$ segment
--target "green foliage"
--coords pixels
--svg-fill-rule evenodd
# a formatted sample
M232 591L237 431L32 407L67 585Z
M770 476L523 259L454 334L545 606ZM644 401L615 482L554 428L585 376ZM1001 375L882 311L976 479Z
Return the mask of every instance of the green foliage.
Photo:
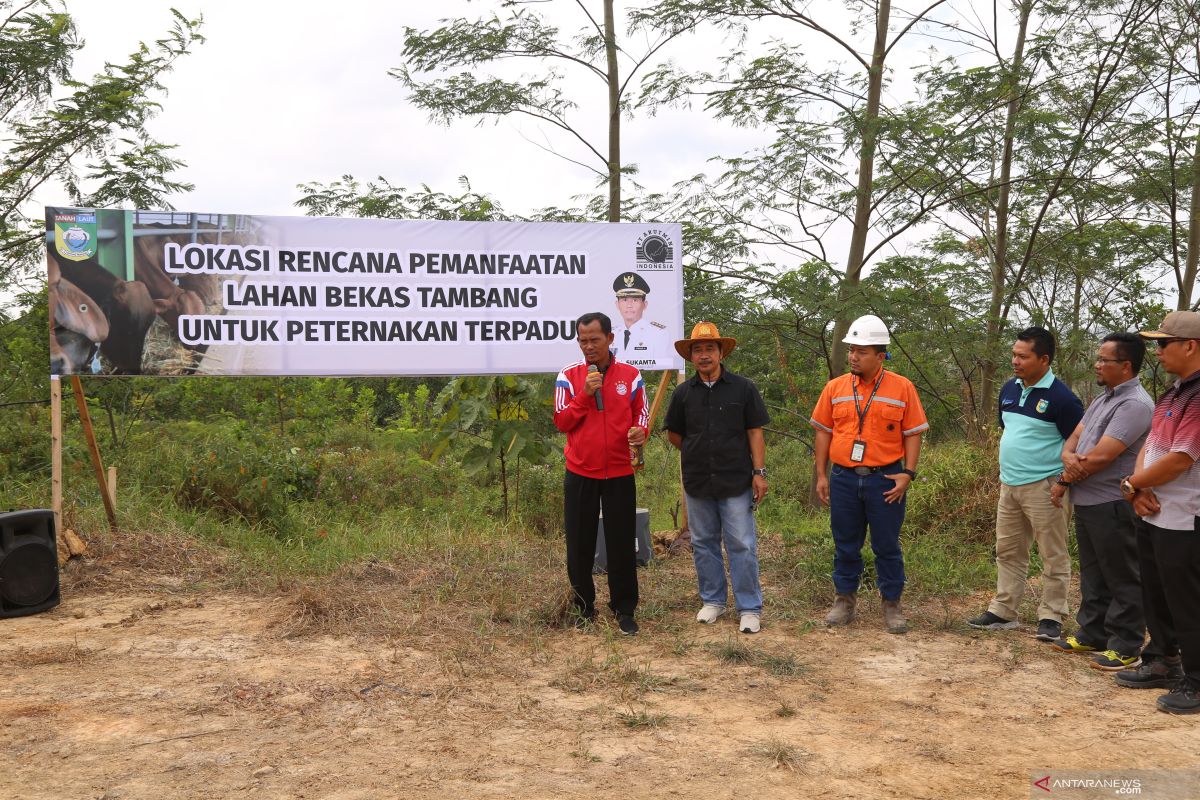
M366 218L481 221L505 221L511 219L493 199L473 191L465 176L458 179L463 192L458 195L432 191L427 185L413 191L392 185L385 179L381 178L362 187L352 176L344 176L341 180L325 185L317 183L304 184L299 187L303 196L295 203L308 214L316 216L346 216Z
M162 80L178 59L202 41L199 19L190 20L172 9L173 22L163 38L149 45L142 44L122 62L111 62L89 80L73 77L73 58L83 44L61 0L0 0L0 130L6 143L0 158L0 287L20 290L24 276L38 272L45 228L43 219L26 216L31 196L49 180L61 181L72 203L84 207L117 206L128 202L140 208L170 208L169 195L192 187L170 177L183 163L172 156L172 148L151 138L145 125L161 108L155 97L165 91ZM42 281L34 280L31 291L17 293L16 299L0 299L0 403L42 399L49 366L45 297Z
M320 475L320 463L313 455L245 425L234 424L217 428L190 423L159 430L161 445L149 451L159 468L139 470L146 482L143 488L171 497L182 508L236 519L252 528L262 528L277 536L287 537L295 533L292 503L316 498Z
M514 477L519 478L521 461L533 465L545 463L553 451L550 429L547 423L550 412L551 389L541 380L515 376L455 377L439 394L436 404L441 411L438 426L439 439L433 450L433 457L441 456L452 443L464 441L466 449L462 456L463 469L469 475L477 475L485 471L498 473L503 492L505 518L509 513L509 470L515 469Z
M25 218L21 208L37 188L52 178L63 182L73 203L83 206L109 206L128 201L141 208L168 207L167 196L191 186L172 180L169 175L183 163L170 156L171 147L155 141L145 130L146 123L161 107L153 97L164 90L161 80L179 58L204 39L199 33L200 19L190 20L173 10L173 23L163 38L150 45L143 44L122 63L107 63L101 72L84 81L72 77L73 56L82 45L68 13L54 0L0 1L0 116L0 123L6 127L9 145L0 161L0 280L7 282L19 271L35 263L43 228L42 222ZM78 169L85 168L93 189L84 190Z

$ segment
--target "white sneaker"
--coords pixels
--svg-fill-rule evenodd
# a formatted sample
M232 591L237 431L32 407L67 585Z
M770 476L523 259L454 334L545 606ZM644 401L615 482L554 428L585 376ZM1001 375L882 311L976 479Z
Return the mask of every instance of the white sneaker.
M739 630L743 633L753 634L760 631L760 615L756 613L744 613L740 615Z
M723 606L704 604L698 613L696 617L697 622L705 624L714 624L726 612L726 608Z

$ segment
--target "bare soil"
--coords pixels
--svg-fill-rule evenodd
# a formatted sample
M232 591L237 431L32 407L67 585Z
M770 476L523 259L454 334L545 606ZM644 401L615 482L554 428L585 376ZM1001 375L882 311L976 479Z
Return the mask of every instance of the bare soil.
M713 626L697 626L683 608L644 623L641 635L627 640L606 620L586 631L480 624L477 635L442 634L436 614L411 614L384 636L296 635L297 598L237 592L181 593L161 585L142 590L83 586L48 614L0 621L0 797L22 800L76 798L476 798L495 797L898 798L1029 798L1035 771L1195 768L1200 747L1199 720L1156 712L1156 692L1122 689L1080 657L1055 654L1022 631L983 635L951 624L944 612L917 615L917 628L904 637L883 633L872 609L847 630L767 620L760 635L740 636L728 616Z

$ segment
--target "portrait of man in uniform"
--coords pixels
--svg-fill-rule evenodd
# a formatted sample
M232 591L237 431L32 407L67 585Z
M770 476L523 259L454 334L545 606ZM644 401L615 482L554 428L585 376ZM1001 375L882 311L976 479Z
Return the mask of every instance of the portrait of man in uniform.
M619 321L614 327L614 340L613 347L618 360L640 368L670 368L672 362L673 344L669 339L665 324L645 318L650 286L642 276L634 272L622 272L613 282Z

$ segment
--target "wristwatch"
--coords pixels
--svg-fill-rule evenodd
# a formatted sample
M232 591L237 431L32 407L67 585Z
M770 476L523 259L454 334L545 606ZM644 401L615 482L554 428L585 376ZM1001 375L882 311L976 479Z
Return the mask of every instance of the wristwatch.
M766 479L767 475L767 470L764 466L764 468L756 468L752 470L752 475L756 476L760 476Z
M1131 476L1127 476L1121 480L1120 487L1123 494L1130 497L1134 496L1141 490L1138 488L1133 486L1130 481Z
M915 480L918 474L914 470L906 468L902 468L901 472L908 475L911 479Z
M1062 475L1059 475L1056 481L1057 485L1065 487L1069 487L1072 485L1070 481L1065 480Z

